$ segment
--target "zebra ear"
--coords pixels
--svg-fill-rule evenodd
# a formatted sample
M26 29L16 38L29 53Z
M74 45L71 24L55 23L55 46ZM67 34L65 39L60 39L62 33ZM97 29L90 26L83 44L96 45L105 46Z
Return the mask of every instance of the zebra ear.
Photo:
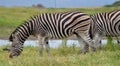
M13 37L11 38L14 38L14 34L10 35Z
M9 38L9 41L13 41L14 36L13 38L13 36L15 35L11 34Z

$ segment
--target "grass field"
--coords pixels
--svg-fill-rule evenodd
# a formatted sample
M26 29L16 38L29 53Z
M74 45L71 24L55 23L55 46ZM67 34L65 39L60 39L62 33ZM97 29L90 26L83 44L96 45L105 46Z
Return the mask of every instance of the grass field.
M15 57L12 59L8 58L8 52L1 51L3 50L1 49L5 47L4 46L0 47L0 66L119 66L120 64L120 46L116 45L118 44L115 44L107 46L105 45L101 51L98 51L94 53L90 52L86 54L79 54L79 47L72 46L68 46L63 48L64 47L60 47L55 49L51 48L51 55L49 58L46 54L45 50L44 49L44 53L43 57L40 57L38 51L38 47L34 47L30 46L24 47L24 51L23 52L19 57Z
M119 7L105 7L91 8L48 8L42 9L30 7L4 7L0 6L0 38L5 38L6 37L7 38L14 29L19 25L32 16L37 14L44 13L52 13L57 12L72 11L80 11L85 12L89 14L95 14L93 13L103 12L115 10L119 9Z
M51 48L51 55L49 58L47 55L45 51L44 49L44 56L42 57L39 56L38 47L29 46L25 47L23 52L19 57L15 57L12 59L8 58L9 53L1 50L6 46L0 46L0 66L119 66L120 64L120 46L116 44L106 44L100 52L98 49L98 51L94 53L90 52L86 54L79 54L79 47L73 46L69 46L65 47L61 46L58 48ZM58 12L69 11L73 11L75 10L85 12L89 14L92 14L101 12L105 12L119 9L119 7L107 7L89 8L51 8L41 9L29 7L2 7L1 5L0 10L0 38L8 38L8 37L13 30L20 24L24 22L26 20L31 16L42 13L51 13Z

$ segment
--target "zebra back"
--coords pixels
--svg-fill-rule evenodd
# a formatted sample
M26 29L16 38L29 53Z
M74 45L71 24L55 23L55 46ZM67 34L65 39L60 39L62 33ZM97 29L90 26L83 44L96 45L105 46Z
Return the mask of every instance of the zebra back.
M120 18L119 20L120 16L120 10L116 10L109 12L99 13L92 15L92 19L93 23L96 23L98 32L102 33L104 35L112 36L116 36L120 35ZM94 28L93 27L93 29L94 29Z
M93 44L91 40L88 35L88 31L90 26L91 19L89 15L85 13L76 11L72 12L68 12L60 13L45 13L37 15L33 17L26 21L15 29L11 34L9 38L10 41L12 41L12 45L11 48L12 46L10 57L17 56L21 53L23 46L24 41L31 35L37 36L39 38L40 35L40 38L46 38L46 37L50 39L61 39L66 38L74 34L75 34L80 38L81 35L79 34L83 34L82 38L87 42L89 43L89 41L91 45ZM84 38L89 38L87 39Z

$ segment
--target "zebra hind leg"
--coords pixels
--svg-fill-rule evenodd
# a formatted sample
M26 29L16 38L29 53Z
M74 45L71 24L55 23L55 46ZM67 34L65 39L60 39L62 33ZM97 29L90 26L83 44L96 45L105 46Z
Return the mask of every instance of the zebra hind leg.
M77 37L80 45L80 49L81 47L80 53L84 53L84 54L88 52L89 51L89 47L88 43L86 43L77 33L76 35Z
M84 40L83 42L83 47L81 51L81 53L85 53L84 54L88 52L89 52L89 46Z
M95 52L96 50L95 42L90 38L87 32L82 32L84 33L79 34L80 36L83 40L83 41L87 42L85 43L88 44L91 48L92 46L92 51Z

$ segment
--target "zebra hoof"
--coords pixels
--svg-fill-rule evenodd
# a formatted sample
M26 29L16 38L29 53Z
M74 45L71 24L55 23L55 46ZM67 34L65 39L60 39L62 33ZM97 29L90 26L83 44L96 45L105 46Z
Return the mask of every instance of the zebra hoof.
M12 56L10 53L9 58L13 58L13 54Z

